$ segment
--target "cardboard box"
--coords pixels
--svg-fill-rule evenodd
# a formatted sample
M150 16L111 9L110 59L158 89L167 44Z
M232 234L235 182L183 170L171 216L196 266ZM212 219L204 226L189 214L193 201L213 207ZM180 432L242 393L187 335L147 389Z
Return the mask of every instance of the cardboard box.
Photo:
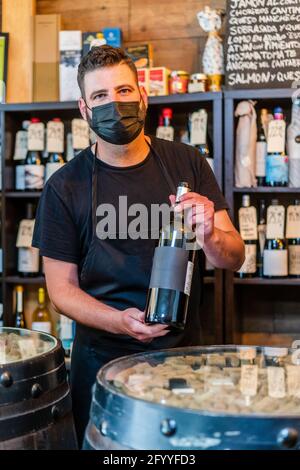
M102 31L107 44L114 47L122 47L122 32L120 28L103 28L103 30Z
M161 96L169 94L169 80L170 70L165 67L153 67L155 68L150 68L149 73L149 96Z
M81 60L82 52L82 35L81 31L60 31L59 38L60 60L59 72L60 92L60 101L73 101L78 99L81 95L77 82L77 76L78 66Z
M33 101L59 101L59 34L61 22L61 18L60 15L36 15L34 18L34 53L33 76Z
M148 95L149 93L149 69L147 68L139 68L141 69L137 69L139 86L143 86L147 93Z
M127 47L125 50L127 55L132 59L135 64L137 68L142 68L153 67L153 52L152 45L150 44L142 44L140 45Z

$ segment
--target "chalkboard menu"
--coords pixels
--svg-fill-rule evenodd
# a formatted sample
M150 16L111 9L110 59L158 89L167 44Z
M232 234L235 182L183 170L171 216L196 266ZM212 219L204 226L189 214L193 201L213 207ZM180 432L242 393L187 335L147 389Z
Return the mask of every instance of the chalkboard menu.
M226 85L228 89L240 88L296 88L300 88L300 0L227 0L227 33L225 49L226 65Z

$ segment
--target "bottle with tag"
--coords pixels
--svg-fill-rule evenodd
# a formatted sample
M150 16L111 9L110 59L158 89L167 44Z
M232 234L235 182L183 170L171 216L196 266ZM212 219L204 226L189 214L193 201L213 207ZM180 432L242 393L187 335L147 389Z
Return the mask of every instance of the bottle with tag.
M174 212L173 218L171 218L170 225L163 227L158 246L155 250L152 269L149 289L145 311L145 322L148 324L165 324L175 329L182 330L185 326L193 273L196 243L194 232L189 232L184 222L184 213L180 212ZM188 183L182 181L177 188L176 203L180 202L180 197L191 190Z
M34 310L32 314L32 322L31 326L32 330L38 331L51 334L52 330L52 324L50 312L47 307L46 303L45 288L38 288L38 306Z
M205 109L200 110L192 113L189 117L189 124L190 144L196 147L201 156L205 157L213 170L212 143L209 135L207 130L208 126L208 115Z
M55 118L47 123L47 150L48 156L45 169L45 184L51 176L59 169L65 164L63 156L64 148L64 125L60 118Z
M256 146L256 177L258 186L265 186L266 178L266 168L267 146L267 141L265 133L265 127L266 117L268 114L268 109L261 109L260 120L258 128L258 134Z
M84 119L74 118L71 123L72 135L72 140L73 152L74 156L78 155L81 151L89 147L90 143L90 129L88 123ZM68 154L67 161L70 157Z
M300 188L300 96L294 100L292 110L292 119L291 123L288 128L287 133L287 145L289 160L289 186L295 188Z
M159 125L156 131L156 137L162 139L172 141L174 141L174 129L172 125L171 126L171 122L173 115L173 110L170 108L164 108L163 110L162 108L162 113L159 119Z
M74 338L73 331L73 320L61 314L59 317L59 320L57 328L58 332L59 339L61 340L63 348L64 348L66 357L70 357L71 353L72 346Z
M268 153L266 159L266 185L273 187L283 187L288 185L288 177L289 173L288 164L288 157L285 152L286 132L286 124L285 122L282 108L278 107L274 111L274 119L269 123L268 130L268 140L267 145Z
M44 141L45 127L43 123L37 118L33 118L28 128L28 151L26 156L25 165L25 190L35 191L39 191L43 189L44 183L44 178L45 168L43 164L42 157L42 153L44 150Z
M25 162L28 149L28 130L30 122L31 121L25 120L22 123L22 130L19 130L16 134L14 155L13 159L15 163L15 189L18 191L25 191Z
M26 328L25 314L24 311L24 290L23 286L19 285L17 285L15 289L15 316L14 314L15 322L15 327L18 328Z
M34 219L34 208L33 204L28 203L26 207L26 219L21 220L18 232L16 245L18 249L18 271L20 276L25 277L34 277L39 275L40 260L39 251L38 249L31 246L35 220Z
M257 211L255 207L251 206L250 197L248 194L242 196L242 206L239 210L238 216L239 220L239 230L242 238L245 244L245 261L240 269L236 274L241 278L246 278L255 276L257 269L256 261L257 259L257 241L258 237L257 228Z
M263 277L263 258L266 239L266 205L265 200L260 200L259 203L258 225L257 230L258 228L258 245L257 268L257 274L259 277Z
M294 205L290 205L287 210L287 218L286 237L288 241L289 275L291 277L300 278L300 200L296 199Z
M267 219L266 242L264 251L263 268L263 277L274 278L288 277L288 253L286 241L284 236L285 218L285 210L284 206L280 205L278 199L273 199L267 210Z

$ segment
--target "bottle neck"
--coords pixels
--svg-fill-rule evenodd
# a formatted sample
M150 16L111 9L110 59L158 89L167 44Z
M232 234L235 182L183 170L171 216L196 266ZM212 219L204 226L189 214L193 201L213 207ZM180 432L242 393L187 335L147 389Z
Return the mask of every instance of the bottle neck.
M16 296L16 312L19 313L23 313L23 292L19 291L17 291Z

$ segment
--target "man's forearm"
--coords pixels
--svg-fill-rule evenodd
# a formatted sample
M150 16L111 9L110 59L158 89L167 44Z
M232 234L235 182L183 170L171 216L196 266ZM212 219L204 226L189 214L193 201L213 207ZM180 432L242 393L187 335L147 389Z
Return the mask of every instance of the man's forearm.
M225 232L215 227L212 235L209 239L204 241L204 245L203 250L208 260L213 266L217 268L233 270L234 271L240 268L244 260L244 244L239 235L234 232Z

